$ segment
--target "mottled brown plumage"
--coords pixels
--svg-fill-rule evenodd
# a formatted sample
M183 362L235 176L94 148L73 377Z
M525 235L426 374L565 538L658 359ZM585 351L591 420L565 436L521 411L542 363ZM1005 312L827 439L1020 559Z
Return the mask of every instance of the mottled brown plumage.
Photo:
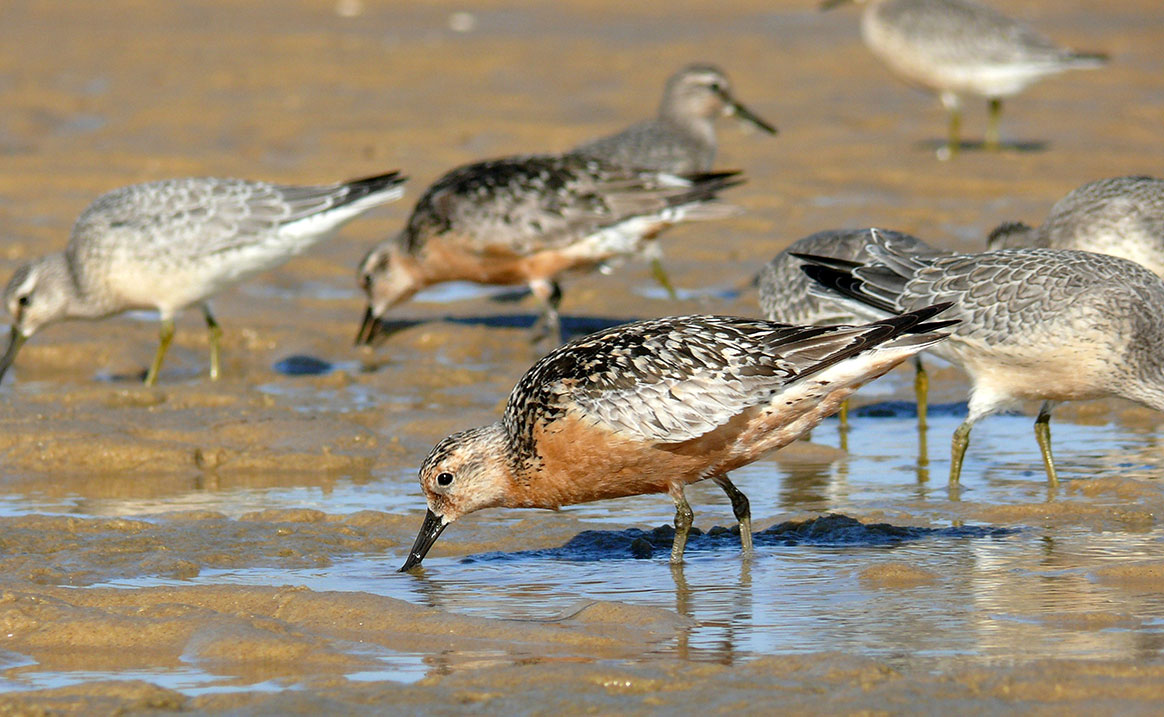
M863 326L796 327L761 320L715 316L686 316L631 323L573 341L543 357L516 383L500 421L450 436L435 446L419 471L430 511L403 570L418 564L446 525L468 513L490 507L557 508L564 505L648 493L669 493L678 507L672 561L680 561L693 515L683 493L687 485L710 477L730 495L746 552L751 549L749 502L729 481L726 474L796 439L833 411L852 390L941 339L946 322L925 323L945 307L937 306Z

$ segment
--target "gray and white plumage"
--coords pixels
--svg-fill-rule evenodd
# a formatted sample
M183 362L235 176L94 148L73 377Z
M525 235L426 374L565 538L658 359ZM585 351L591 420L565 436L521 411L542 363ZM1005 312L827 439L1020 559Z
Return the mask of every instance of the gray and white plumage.
M446 526L466 514L489 507L547 508L639 494L668 493L676 504L676 532L671 561L680 562L693 515L685 496L686 485L710 478L728 493L740 527L744 552L751 550L750 516L747 498L729 481L727 474L800 437L833 411L853 389L943 338L948 322L930 320L945 307L935 306L863 326L795 327L761 320L719 316L671 317L622 325L572 341L539 360L515 385L500 421L453 435L436 444L419 469L429 511L402 571L418 565Z
M885 237L877 237L870 246L871 261L847 262L825 259L805 270L830 289L819 289L848 297L848 305L859 315L875 318L938 302L952 302L947 315L962 322L952 329L950 339L931 350L965 369L972 381L968 418L956 435L968 439L969 427L982 418L1022 400L1044 401L1039 420L1048 423L1053 403L1117 396L1164 411L1164 282L1138 264L1115 257L1079 251L1044 249L1014 249L972 254L941 252L922 255ZM1050 479L1055 479L1048 444L1043 453Z
M558 277L567 272L605 266L641 251L662 231L677 222L720 218L735 215L739 209L717 201L719 191L742 182L736 171L680 175L625 167L578 155L530 155L479 162L454 169L435 182L419 200L403 231L372 249L359 266L360 282L368 296L368 308L357 340L365 344L372 339L375 323L389 308L404 301L426 286L456 280L499 285L527 284L542 303L548 325L557 328Z
M1065 49L1021 23L976 0L868 0L862 16L862 37L876 56L907 80L936 90L992 98L1003 98L1015 95L1040 78L1072 69L1092 67L1101 61L1098 56Z
M992 232L987 242L990 249L1032 247L1081 250L1118 256L1140 264L1159 276L1164 277L1164 180L1146 176L1125 176L1098 180L1078 187L1055 203L1044 222L1036 228L1017 222L1003 224Z
M865 261L872 258L868 250L871 228L822 231L796 241L768 263L760 273L758 284L760 305L766 319L793 324L834 325L862 321L842 300L810 291L815 284L802 269L805 263L797 254L817 255L852 261ZM914 359L918 425L924 428L927 422L928 378L919 354ZM920 254L935 251L918 238L891 230L878 230L881 234L892 239L898 247L907 247ZM847 406L841 409L841 426L847 425Z
M636 124L615 134L588 141L574 149L573 153L631 167L678 173L710 171L713 166L717 148L715 120L725 114L733 114L770 134L776 134L776 129L736 100L731 93L729 80L720 68L708 64L693 64L683 68L668 78L656 117Z
M805 262L793 255L798 253L824 256L853 261L865 261L872 258L868 251L870 228L821 231L796 241L771 260L761 271L758 278L758 298L761 309L766 319L795 325L831 325L849 323L859 320L849 307L832 297L821 296L810 291L815 283L801 269ZM878 229L880 233L904 245L913 245L916 251L923 252L931 248L919 239L900 232Z
M44 256L18 269L4 291L4 302L14 319L13 332L26 338L55 321L78 318L99 319L131 309L156 309L166 323L180 310L206 301L217 292L280 264L326 238L346 222L377 205L400 198L405 178L395 172L350 182L313 186L293 186L235 179L181 178L128 186L101 196L80 214L64 252Z
M1076 52L1059 46L1021 23L976 0L855 0L865 4L861 21L862 38L873 54L907 83L937 92L951 117L949 152L957 151L961 97L968 94L991 100L991 124L987 134L987 145L998 147L998 120L1002 100L1015 95L1042 78L1074 69L1088 69L1102 66L1108 59L1102 54ZM824 8L837 7L847 0L825 0Z

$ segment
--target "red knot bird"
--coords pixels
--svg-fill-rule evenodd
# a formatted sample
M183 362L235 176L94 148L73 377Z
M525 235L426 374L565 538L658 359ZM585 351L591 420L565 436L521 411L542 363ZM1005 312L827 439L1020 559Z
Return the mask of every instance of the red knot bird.
M210 378L218 379L221 331L206 302L211 296L258 273L277 266L333 234L341 226L372 207L400 198L405 177L394 172L349 182L315 186L293 186L235 179L186 178L158 181L124 187L101 196L79 216L64 252L46 255L18 269L4 291L4 303L13 319L8 347L0 362L0 379L11 364L24 341L48 324L67 319L100 319L133 309L157 309L161 319L160 344L144 382L153 386L174 333L173 318L179 310L200 304L208 327L211 353Z
M758 277L758 296L761 309L768 320L795 325L833 325L854 323L862 320L843 301L809 292L814 283L800 268L806 263L795 254L817 255L853 261L866 261L872 258L867 249L871 229L865 228L822 231L796 241L765 265ZM915 389L919 428L925 428L927 420L928 379L919 354L914 356L915 370ZM889 230L877 230L893 240L897 246L911 247L918 252L925 252L929 247L913 236ZM847 400L842 406L839 414L842 426L847 424Z
M506 158L467 165L450 171L430 187L419 200L403 231L374 248L359 265L360 283L369 299L356 343L370 344L386 311L428 286L456 280L499 285L526 284L543 306L540 328L560 341L559 306L562 294L557 278L566 271L598 268L637 252L661 232L677 222L721 218L738 214L738 208L717 201L718 191L743 182L737 171L680 175L628 168L574 155L543 155Z
M420 467L419 476L429 509L402 571L418 566L446 526L468 513L492 507L556 509L560 506L642 494L668 493L677 507L671 562L681 562L693 514L685 496L686 485L709 478L728 494L738 522L744 554L752 552L749 500L730 481L727 473L795 440L836 409L849 392L944 338L949 321L929 321L946 307L939 305L862 326L798 327L761 320L718 316L684 316L630 323L574 340L543 357L516 383L500 421L452 435L436 445Z
M1051 450L1049 421L1054 403L1118 396L1164 412L1164 282L1139 264L1112 256L1071 250L1013 249L967 255L929 249L923 253L874 233L866 262L800 255L813 264L803 269L827 290L847 297L855 313L872 319L939 302L951 302L948 317L962 322L950 330L950 339L932 348L934 353L962 367L972 379L968 415L952 437L951 483L958 482L972 426L983 418L1025 399L1043 402L1034 428L1049 482L1058 483Z
M729 79L719 67L705 63L695 63L681 69L667 80L656 118L637 123L617 133L589 141L575 148L574 153L629 167L675 173L706 172L712 170L717 149L715 122L720 116L733 116L771 135L777 135L777 129L738 101L732 93ZM645 248L655 279L675 298L674 288L662 266L659 245L652 243Z
M865 44L889 69L910 84L927 88L937 93L949 116L948 142L938 157L948 159L960 149L961 97L968 94L988 99L990 116L985 143L987 150L999 149L999 123L1003 100L1020 93L1028 86L1045 77L1074 69L1098 68L1107 62L1105 54L1082 53L1062 48L1020 23L975 0L852 0L865 5L862 13L861 32ZM837 7L850 0L825 0L821 9Z
M994 230L988 239L988 249L1015 248L1039 248L1072 249L1118 256L1140 264L1159 276L1164 277L1164 180L1146 176L1126 176L1098 180L1084 185L1070 192L1053 206L1045 222L1036 228L1019 222L1005 223Z

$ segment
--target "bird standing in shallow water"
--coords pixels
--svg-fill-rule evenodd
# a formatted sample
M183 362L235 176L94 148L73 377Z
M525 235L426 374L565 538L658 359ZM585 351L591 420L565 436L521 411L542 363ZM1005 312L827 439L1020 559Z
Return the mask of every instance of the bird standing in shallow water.
M715 121L722 116L734 116L771 135L777 135L777 129L738 101L731 92L730 83L724 72L713 64L697 63L684 67L667 80L657 116L611 135L588 141L571 151L576 154L627 167L674 173L708 172L713 168L717 147ZM674 299L675 293L669 278L661 265L661 253L657 244L648 244L646 250L655 278Z
M987 243L989 249L1016 248L1037 248L1072 249L1118 256L1143 265L1158 276L1164 277L1164 180L1143 176L1125 176L1094 181L1077 188L1055 203L1044 223L1035 228L1019 222L1004 223L992 232Z
M853 261L863 261L872 258L867 252L871 229L853 229L849 230L826 230L798 240L781 252L761 270L758 280L759 306L768 320L797 325L832 325L856 323L861 320L846 303L834 297L822 296L809 292L814 283L800 268L806 263L795 255L800 254L818 255ZM915 389L919 429L926 427L927 411L928 378L919 354L915 358ZM882 234L892 238L897 246L913 246L916 251L923 252L929 249L921 240L906 234L888 230L877 230ZM847 400L840 409L841 426L847 425Z
M536 155L486 161L457 168L444 175L422 195L402 232L374 248L359 265L360 282L369 299L356 344L370 344L385 312L427 286L456 280L499 285L527 284L544 308L540 326L561 344L558 308L562 296L558 277L569 270L588 270L637 252L667 227L682 221L716 219L735 215L739 209L716 201L719 190L741 183L738 171L684 175L631 169L573 155Z
M419 470L429 510L402 571L418 566L446 526L466 514L489 507L556 509L564 505L649 493L668 493L676 504L675 535L670 561L681 562L693 514L684 494L687 485L710 477L728 494L739 525L744 553L752 552L749 500L729 481L727 473L795 440L833 412L851 391L943 338L948 321L928 322L946 307L935 306L863 326L796 327L760 320L715 316L674 317L622 325L572 341L539 360L514 387L500 421L449 436L435 446Z
M867 261L851 261L799 255L814 264L803 269L829 292L850 298L849 304L857 315L875 318L939 302L951 302L948 318L960 320L947 341L933 347L934 353L964 368L972 382L968 416L952 438L951 483L958 482L971 428L978 420L1025 399L1043 401L1034 426L1049 483L1058 483L1051 451L1049 421L1054 403L1118 396L1164 412L1164 282L1138 264L1115 257L1080 251L1043 249L1016 249L974 254L917 250L874 232Z
M219 378L220 330L206 302L209 297L260 272L276 267L329 236L341 226L372 207L400 198L405 178L395 172L350 182L316 186L292 186L234 179L184 178L128 186L101 196L80 215L64 252L44 256L18 269L3 292L4 303L13 318L8 347L0 362L1 379L25 341L44 326L66 319L100 319L133 309L156 309L161 319L160 345L144 382L153 386L174 333L173 319L178 310L201 304L210 334L211 379Z
M1098 68L1106 63L1107 57L1101 54L1077 52L1062 48L1018 22L975 0L852 0L865 5L862 15L861 32L865 44L889 69L907 82L936 92L949 115L948 142L938 158L949 159L960 149L961 95L970 94L986 98L989 102L990 116L985 145L988 150L999 150L999 124L1003 99L1016 95L1041 78L1069 70ZM826 11L851 0L826 0L820 6Z

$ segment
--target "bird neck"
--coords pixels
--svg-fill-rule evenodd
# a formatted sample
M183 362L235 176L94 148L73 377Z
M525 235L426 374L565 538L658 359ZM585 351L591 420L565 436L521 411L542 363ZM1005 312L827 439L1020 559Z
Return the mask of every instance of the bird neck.
M64 253L54 253L42 258L38 269L44 283L44 290L55 296L54 301L59 307L56 320L73 318L80 319L100 318L113 313L99 292L89 293L85 288L80 276L73 269Z

